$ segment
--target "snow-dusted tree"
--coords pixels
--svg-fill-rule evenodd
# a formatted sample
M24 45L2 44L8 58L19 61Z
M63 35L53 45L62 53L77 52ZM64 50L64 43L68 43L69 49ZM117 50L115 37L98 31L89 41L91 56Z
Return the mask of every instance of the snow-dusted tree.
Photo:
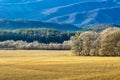
M70 41L64 41L62 45L62 49L65 50L70 50L71 49L70 45Z
M79 37L81 41L82 39L82 50L81 55L86 55L87 56L91 55L91 54L94 55L92 54L93 50L91 53L90 55L90 52L91 49L95 49L94 41L97 39L98 35L96 32L91 31L87 31L82 33L81 34Z
M107 29L106 29L100 33L97 33L93 31L89 31L83 32L79 34L78 33L71 39L72 45L72 49L74 53L85 56L99 56L97 55L104 56L120 56L120 28L109 28Z
M76 54L76 55L80 55L80 54L82 50L82 42L79 37L81 33L82 32L77 32L75 36L71 37L71 46L72 52Z
M115 56L120 55L120 48L119 43L120 45L119 41L120 43L120 29L118 28L109 28L107 29L102 32L101 31L100 38L100 47L99 54L102 56Z

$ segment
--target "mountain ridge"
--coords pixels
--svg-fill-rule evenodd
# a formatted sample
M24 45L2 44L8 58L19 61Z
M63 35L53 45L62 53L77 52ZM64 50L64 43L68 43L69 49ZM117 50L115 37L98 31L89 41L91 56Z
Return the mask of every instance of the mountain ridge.
M88 20L91 19L92 21L96 21L95 24L96 24L97 20L94 20L97 16L99 19L100 15L98 15L106 11L107 11L111 12L109 11L113 11L114 15L115 13L118 15L115 17L118 17L117 21L119 21L120 16L119 18L119 16L120 6L115 6L117 7L105 8L97 9L90 11L78 12L74 13L67 15L56 17L55 17L47 21L50 22L60 22L64 21L63 22L67 23L76 24L80 24L82 27L82 24L84 26L86 25L84 24L89 25L89 23L85 23L83 24L83 22ZM75 17L74 18L73 16L74 20L72 20L72 22L68 22L69 20L68 21L69 17L71 17L72 14L74 14ZM110 20L111 19L112 15L111 18L106 12L106 16L101 18L103 19L105 19L103 18L108 19L104 17L106 17L109 16L110 18L108 18ZM76 17L77 18L79 18L80 16L81 19L79 19L78 19L79 22L77 22L77 19L75 22ZM116 21L116 24L119 24L120 22L117 23ZM81 20L82 19L83 17L84 19L85 20ZM118 12L117 14L116 12L117 10ZM112 20L110 23L112 24ZM59 21L60 20L61 20L63 21ZM80 20L82 21L80 22Z
M118 0L68 0L70 1L61 0L57 1L59 0L16 0L0 0L0 19L13 20L17 19L26 20L33 20L50 23L54 23L58 24L61 23L65 23L75 25L79 25L78 27L82 28L87 25L94 24L120 24L120 21L118 13L119 13L120 9L120 7L117 8L119 9L113 8L119 6L120 6L120 1ZM102 9L105 8L104 10ZM114 9L109 9L112 8ZM99 11L94 11L97 10Z

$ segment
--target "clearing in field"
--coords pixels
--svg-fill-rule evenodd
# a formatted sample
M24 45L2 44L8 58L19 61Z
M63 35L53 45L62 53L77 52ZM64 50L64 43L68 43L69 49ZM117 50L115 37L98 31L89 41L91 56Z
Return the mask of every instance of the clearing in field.
M1 50L0 53L0 80L120 80L120 57L81 57L71 54L71 51L51 51L33 50L12 50L4 51L6 50Z

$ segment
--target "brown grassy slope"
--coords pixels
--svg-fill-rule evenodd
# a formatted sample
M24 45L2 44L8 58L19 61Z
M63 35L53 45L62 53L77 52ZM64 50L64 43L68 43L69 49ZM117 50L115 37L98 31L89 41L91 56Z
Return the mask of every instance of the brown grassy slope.
M16 51L10 50L6 51L2 50L0 52L0 80L120 80L120 57L81 57L72 55L70 51L39 51L33 50L29 51L25 50L18 50Z

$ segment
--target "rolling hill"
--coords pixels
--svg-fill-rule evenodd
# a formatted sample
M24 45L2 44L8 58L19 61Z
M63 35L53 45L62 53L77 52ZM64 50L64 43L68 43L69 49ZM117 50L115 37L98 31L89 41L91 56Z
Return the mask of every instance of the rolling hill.
M52 28L57 30L72 31L76 31L80 29L81 28L79 28L76 26L69 24L67 24L63 23L65 24L61 23L46 23L38 21L28 20L2 20L1 18L0 23L0 29L9 30L21 29L30 28Z

